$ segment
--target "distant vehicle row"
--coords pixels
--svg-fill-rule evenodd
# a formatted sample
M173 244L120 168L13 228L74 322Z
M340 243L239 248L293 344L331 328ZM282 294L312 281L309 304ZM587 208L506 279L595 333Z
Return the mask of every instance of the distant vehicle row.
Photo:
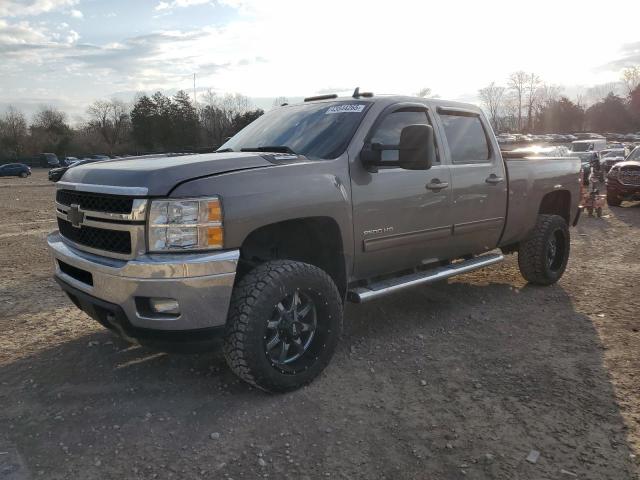
M504 144L544 142L551 143L564 143L571 142L578 140L601 139L611 141L640 142L640 132L635 133L624 134L610 133L606 133L603 135L595 133L554 134L544 134L540 135L528 134L516 134L502 133L497 135L498 143Z

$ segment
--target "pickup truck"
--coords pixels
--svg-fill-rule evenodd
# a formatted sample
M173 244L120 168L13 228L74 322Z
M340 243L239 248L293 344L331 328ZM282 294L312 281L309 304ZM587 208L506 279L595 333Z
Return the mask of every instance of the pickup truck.
M328 364L341 337L344 301L360 303L501 262L505 254L517 252L520 271L528 282L542 286L556 283L566 269L570 247L569 227L579 219L579 159L569 158L504 158L484 113L475 106L441 100L353 93L352 97L325 96L308 98L303 103L275 108L250 124L213 153L187 156L108 160L69 169L57 185L55 206L59 230L47 237L55 262L55 279L77 307L130 341L165 349L209 348L217 338L231 369L242 379L268 392L290 391L312 381Z

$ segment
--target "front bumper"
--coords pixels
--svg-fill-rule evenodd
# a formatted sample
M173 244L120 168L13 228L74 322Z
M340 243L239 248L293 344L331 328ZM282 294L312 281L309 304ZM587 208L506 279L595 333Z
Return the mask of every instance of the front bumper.
M607 194L621 199L633 199L640 198L640 185L633 185L623 184L617 181L618 180L607 179Z
M58 232L48 235L47 242L54 258L56 280L82 310L103 323L96 315L96 308L117 313L111 317L120 317L120 323L130 326L130 332L143 331L186 332L223 327L226 321L239 255L239 250L190 254L147 254L132 260L119 260L91 254L74 248L66 244ZM150 298L167 298L178 300L180 313L175 315L153 313L148 307ZM83 302L76 302L82 296Z

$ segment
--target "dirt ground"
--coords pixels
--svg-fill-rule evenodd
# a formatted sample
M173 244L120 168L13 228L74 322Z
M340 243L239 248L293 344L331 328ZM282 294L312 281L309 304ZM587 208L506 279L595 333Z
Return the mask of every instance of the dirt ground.
M45 172L36 170L29 180L0 178L0 437L0 479L252 479L256 478L423 479L638 479L640 446L640 202L610 210L603 219L583 218L572 234L572 254L568 271L556 287L528 287L518 273L515 255L500 265L428 287L418 288L367 305L346 307L346 334L328 370L310 386L288 395L268 395L239 382L226 367L221 354L169 355L127 345L74 308L51 278L51 263L45 247L45 234L53 228L53 187L46 182ZM532 451L540 452L536 462L526 460Z

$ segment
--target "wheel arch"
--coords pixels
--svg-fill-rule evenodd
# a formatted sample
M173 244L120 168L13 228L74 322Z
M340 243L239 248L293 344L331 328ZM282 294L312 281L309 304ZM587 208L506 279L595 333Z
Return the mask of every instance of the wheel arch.
M240 260L237 278L239 279L255 266L270 260L293 260L308 263L322 269L332 278L343 298L346 294L347 282L347 256L344 249L341 230L336 220L331 217L321 216L288 219L261 226L250 232L245 238L240 247Z
M565 219L568 226L571 222L571 193L567 190L557 190L552 192L547 193L542 199L538 210L538 214L558 215Z

